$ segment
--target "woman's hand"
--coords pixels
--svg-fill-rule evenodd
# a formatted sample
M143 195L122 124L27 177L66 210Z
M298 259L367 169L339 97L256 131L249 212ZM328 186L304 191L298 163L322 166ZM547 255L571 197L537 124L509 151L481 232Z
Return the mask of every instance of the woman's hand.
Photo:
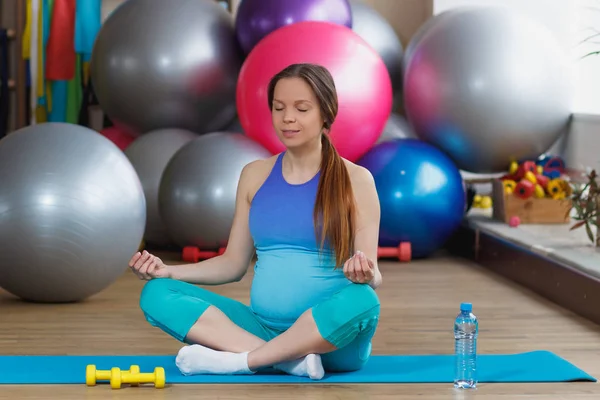
M163 263L161 259L145 251L135 253L129 262L129 265L132 270L140 279L147 280L151 280L155 278L170 278L170 272L167 266Z
M356 254L346 261L343 268L344 274L349 280L355 283L370 283L374 278L375 271L374 270L374 265L372 261L366 257L364 253L357 251Z

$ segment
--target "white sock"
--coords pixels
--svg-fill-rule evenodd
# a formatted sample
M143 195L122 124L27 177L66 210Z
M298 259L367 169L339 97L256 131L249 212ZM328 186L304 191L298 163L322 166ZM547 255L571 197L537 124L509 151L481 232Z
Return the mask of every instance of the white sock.
M316 354L311 354L299 359L280 363L273 366L276 369L287 373L288 374L297 376L310 377L311 379L318 380L322 379L324 375L324 370L320 355Z
M247 359L247 353L237 353L221 351L217 351L200 345L195 344L181 348L176 357L176 364L180 371L184 375L211 374L233 375L234 374L252 374L255 373L248 368Z

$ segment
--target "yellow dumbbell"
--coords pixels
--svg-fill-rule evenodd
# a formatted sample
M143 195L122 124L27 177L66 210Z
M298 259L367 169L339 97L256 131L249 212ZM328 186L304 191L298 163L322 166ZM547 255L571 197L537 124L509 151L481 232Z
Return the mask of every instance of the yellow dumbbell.
M528 172L525 172L523 179L525 179L535 184L537 184L537 179L534 173L530 171L526 171Z
M505 194L512 194L514 191L516 187L517 183L513 180L512 180L507 179L502 181L503 185Z
M534 193L534 197L539 198L544 198L546 195L546 193L544 189L540 184L536 184L535 187Z
M475 195L473 199L472 207L474 208L478 208L485 209L490 208L492 205L492 200L490 196Z
M155 388L164 388L166 379L164 368L160 367L155 368L154 372L150 373L140 373L138 372L134 373L122 371L116 367L111 370L110 386L114 389L120 389L122 384L130 384L135 385L143 383L154 383Z
M86 370L86 386L95 386L98 381L107 381L111 380L112 374L112 370L97 370L95 365L87 365ZM125 372L136 373L140 372L139 366L135 365L131 365L129 371L123 371Z
M486 209L488 209L492 207L492 200L490 196L482 196L481 200L479 204L479 208Z

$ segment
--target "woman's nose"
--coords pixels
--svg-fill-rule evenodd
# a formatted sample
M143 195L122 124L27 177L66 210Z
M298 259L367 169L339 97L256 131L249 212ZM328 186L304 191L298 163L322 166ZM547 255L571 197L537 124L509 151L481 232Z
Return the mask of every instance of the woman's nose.
M284 121L289 122L293 122L295 120L295 116L290 112L285 112L283 117Z

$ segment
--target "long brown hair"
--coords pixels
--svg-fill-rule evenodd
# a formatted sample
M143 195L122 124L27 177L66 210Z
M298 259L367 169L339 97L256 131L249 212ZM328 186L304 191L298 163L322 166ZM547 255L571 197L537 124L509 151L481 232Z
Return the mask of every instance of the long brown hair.
M340 266L354 253L355 223L355 201L350 179L345 163L333 145L326 131L321 135L322 155L320 167L320 176L313 215L316 234L323 250L326 241L335 254L336 267ZM268 87L268 107L272 109L275 86L280 79L294 77L303 79L312 89L318 100L321 114L324 121L323 130L329 130L335 120L338 110L338 103L337 94L333 78L327 69L320 65L305 63L290 65L281 71L272 78Z

